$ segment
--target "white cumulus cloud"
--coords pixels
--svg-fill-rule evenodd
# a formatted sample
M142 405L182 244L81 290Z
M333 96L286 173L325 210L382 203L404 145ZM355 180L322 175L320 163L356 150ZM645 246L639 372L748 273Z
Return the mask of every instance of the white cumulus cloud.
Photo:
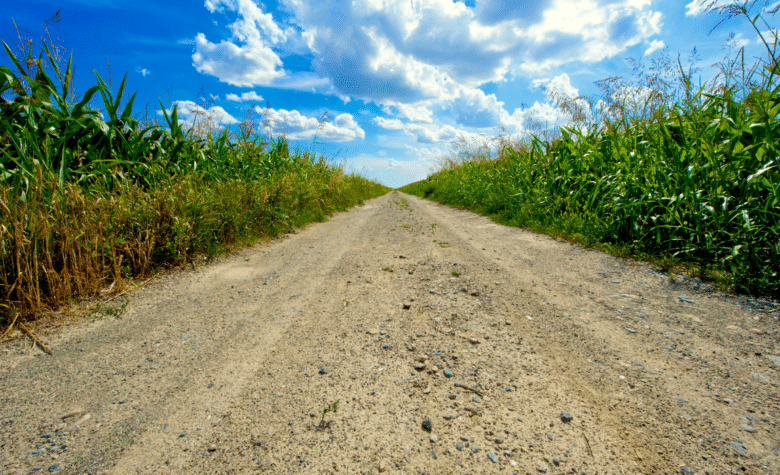
M199 33L196 38L196 51L192 56L193 64L198 72L215 76L222 81L235 86L248 87L270 84L274 79L284 76L284 72L279 69L282 65L281 59L268 47L261 42L255 41L242 46L224 40L217 44L209 42L203 34Z
M226 126L239 123L239 121L233 117L220 106L213 106L208 109L204 108L192 101L186 100L174 101L174 103L177 107L177 114L180 123L186 129L194 125L199 124L203 127L210 124L216 129L221 129ZM162 110L157 113L162 116ZM170 114L172 110L166 111Z
M283 135L289 139L296 140L309 139L316 135L318 139L330 142L343 142L365 138L365 132L357 123L351 114L343 113L335 116L332 122L322 122L317 118L304 116L298 110L272 109L262 109L256 106L255 111L263 115L263 119L267 122L268 126L265 131L273 135Z
M454 140L460 134L469 134L467 131L458 129L448 124L434 123L417 123L403 122L398 119L388 119L380 117L375 117L374 122L381 127L390 130L401 130L410 136L415 138L417 142L421 143L430 144L441 142L448 142Z
M261 102L264 100L262 96L258 95L255 91L248 91L250 92L245 92L240 95L229 93L226 95L226 99L231 101L238 102L253 101L257 102Z
M395 112L398 117L403 118L407 118L416 122L432 122L433 111L429 107L431 101L425 101L417 103L404 103L393 101L385 101L384 104L383 109L386 113L391 114Z
M686 16L697 16L707 12L709 6L712 5L710 9L716 9L720 7L734 3L733 0L693 0L686 5Z
M377 104L391 117L378 119L375 123L388 130L402 130L420 143L435 143L449 140L466 130L507 126L518 132L524 130L523 122L549 117L549 104L536 104L527 111L508 112L494 94L487 94L480 88L486 84L506 81L511 71L539 71L573 62L593 63L615 56L661 32L662 13L652 10L651 0L478 0L473 8L454 0L367 0L352 2L341 0L280 0L280 13L275 16L254 0L205 0L208 11L237 17L227 26L226 37L210 42L202 32L196 36L192 60L197 70L239 87L259 86L299 90L338 96L346 103L353 98ZM310 61L311 71L290 71L284 66L291 53ZM293 135L312 130L304 118L287 116ZM359 127L347 127L343 134L333 129L333 136L353 140ZM443 108L454 124L441 123L435 112ZM551 81L545 87L564 86ZM647 51L660 44L656 39ZM230 94L229 100L237 100L238 95Z
M644 55L646 56L652 54L652 53L665 47L664 41L660 40L653 40L647 49L645 50Z
M552 99L556 97L563 96L570 98L576 98L579 94L578 89L574 88L571 84L568 74L564 73L551 79L549 78L542 78L533 80L531 84L531 89L541 88L546 95Z

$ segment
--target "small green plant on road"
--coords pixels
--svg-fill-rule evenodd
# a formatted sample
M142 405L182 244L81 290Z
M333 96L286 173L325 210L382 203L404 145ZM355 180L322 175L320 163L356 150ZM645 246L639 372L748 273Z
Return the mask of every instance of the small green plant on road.
M336 413L339 404L338 400L333 403L328 405L323 409L322 413L322 417L320 422L317 427L317 430L323 430L330 427L331 421L325 422L324 416L329 412Z

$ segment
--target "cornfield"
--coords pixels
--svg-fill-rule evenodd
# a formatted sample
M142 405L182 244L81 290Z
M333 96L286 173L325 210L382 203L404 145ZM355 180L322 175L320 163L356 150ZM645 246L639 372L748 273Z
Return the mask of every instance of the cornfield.
M512 147L504 147L496 158L477 155L453 162L428 178L404 187L403 191L496 216L509 223L556 235L584 244L622 248L627 254L658 259L671 259L701 270L701 275L723 281L736 292L780 298L780 165L777 148L780 141L780 90L777 60L761 69L762 80L748 88L735 84L691 92L690 80L680 102L659 104L649 115L619 114L605 118L601 123L563 127L548 141L535 136Z
M13 101L0 100L0 324L31 319L43 311L55 309L77 299L96 295L108 286L116 293L131 279L150 275L165 267L187 264L198 254L213 255L229 246L284 232L387 192L387 188L355 175L346 175L341 167L308 152L290 151L286 139L254 136L244 127L236 137L225 131L199 138L181 126L175 105L169 114L163 107L167 128L143 124L131 116L135 93L122 105L126 74L115 98L102 78L95 72L97 84L89 89L78 102L67 100L73 75L71 58L62 72L46 44L33 67L18 61L6 42L2 42L18 73L0 65L0 94L11 92ZM62 85L58 89L43 67L43 52ZM106 120L88 104L98 94L106 111Z

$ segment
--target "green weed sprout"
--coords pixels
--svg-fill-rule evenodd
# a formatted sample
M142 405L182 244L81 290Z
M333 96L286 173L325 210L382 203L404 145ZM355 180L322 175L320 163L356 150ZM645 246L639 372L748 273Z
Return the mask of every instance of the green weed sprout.
M330 427L331 421L325 422L324 417L329 412L336 413L339 404L338 400L333 403L328 405L323 409L322 414L322 418L320 422L317 427L317 430L323 430Z

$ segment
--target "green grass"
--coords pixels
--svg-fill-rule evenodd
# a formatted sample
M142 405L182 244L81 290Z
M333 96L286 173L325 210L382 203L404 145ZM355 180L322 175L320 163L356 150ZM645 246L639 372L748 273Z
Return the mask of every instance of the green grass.
M124 78L115 97L96 71L96 84L78 100L71 99L72 58L62 71L45 43L37 61L30 50L26 61L19 61L3 41L3 46L17 70L0 65L0 206L0 323L4 326L17 318L30 320L44 310L54 309L80 298L96 295L111 283L116 293L131 279L147 276L167 267L187 264L200 255L212 256L232 247L288 231L388 192L388 188L356 175L345 174L340 166L308 152L290 151L284 138L257 137L252 122L244 121L237 135L210 130L203 135L180 127L175 106L169 115L164 108L166 127L142 123L131 115L135 93L123 104ZM44 67L43 52L61 84L57 88ZM104 118L88 103L99 96L104 108Z
M573 112L571 124L543 138L535 137L504 146L494 158L483 151L448 159L442 169L424 180L402 187L401 191L489 215L506 224L524 227L623 255L653 260L668 266L680 263L736 292L780 298L780 163L777 158L780 139L780 85L775 42L769 59L747 71L742 65L743 81L733 83L735 61L726 62L718 85L694 89L690 69L686 72L679 62L678 87L673 91L659 73L638 85L650 92L642 104L619 102L617 93L605 101L610 108L599 120L589 122ZM559 104L582 113L580 98Z

